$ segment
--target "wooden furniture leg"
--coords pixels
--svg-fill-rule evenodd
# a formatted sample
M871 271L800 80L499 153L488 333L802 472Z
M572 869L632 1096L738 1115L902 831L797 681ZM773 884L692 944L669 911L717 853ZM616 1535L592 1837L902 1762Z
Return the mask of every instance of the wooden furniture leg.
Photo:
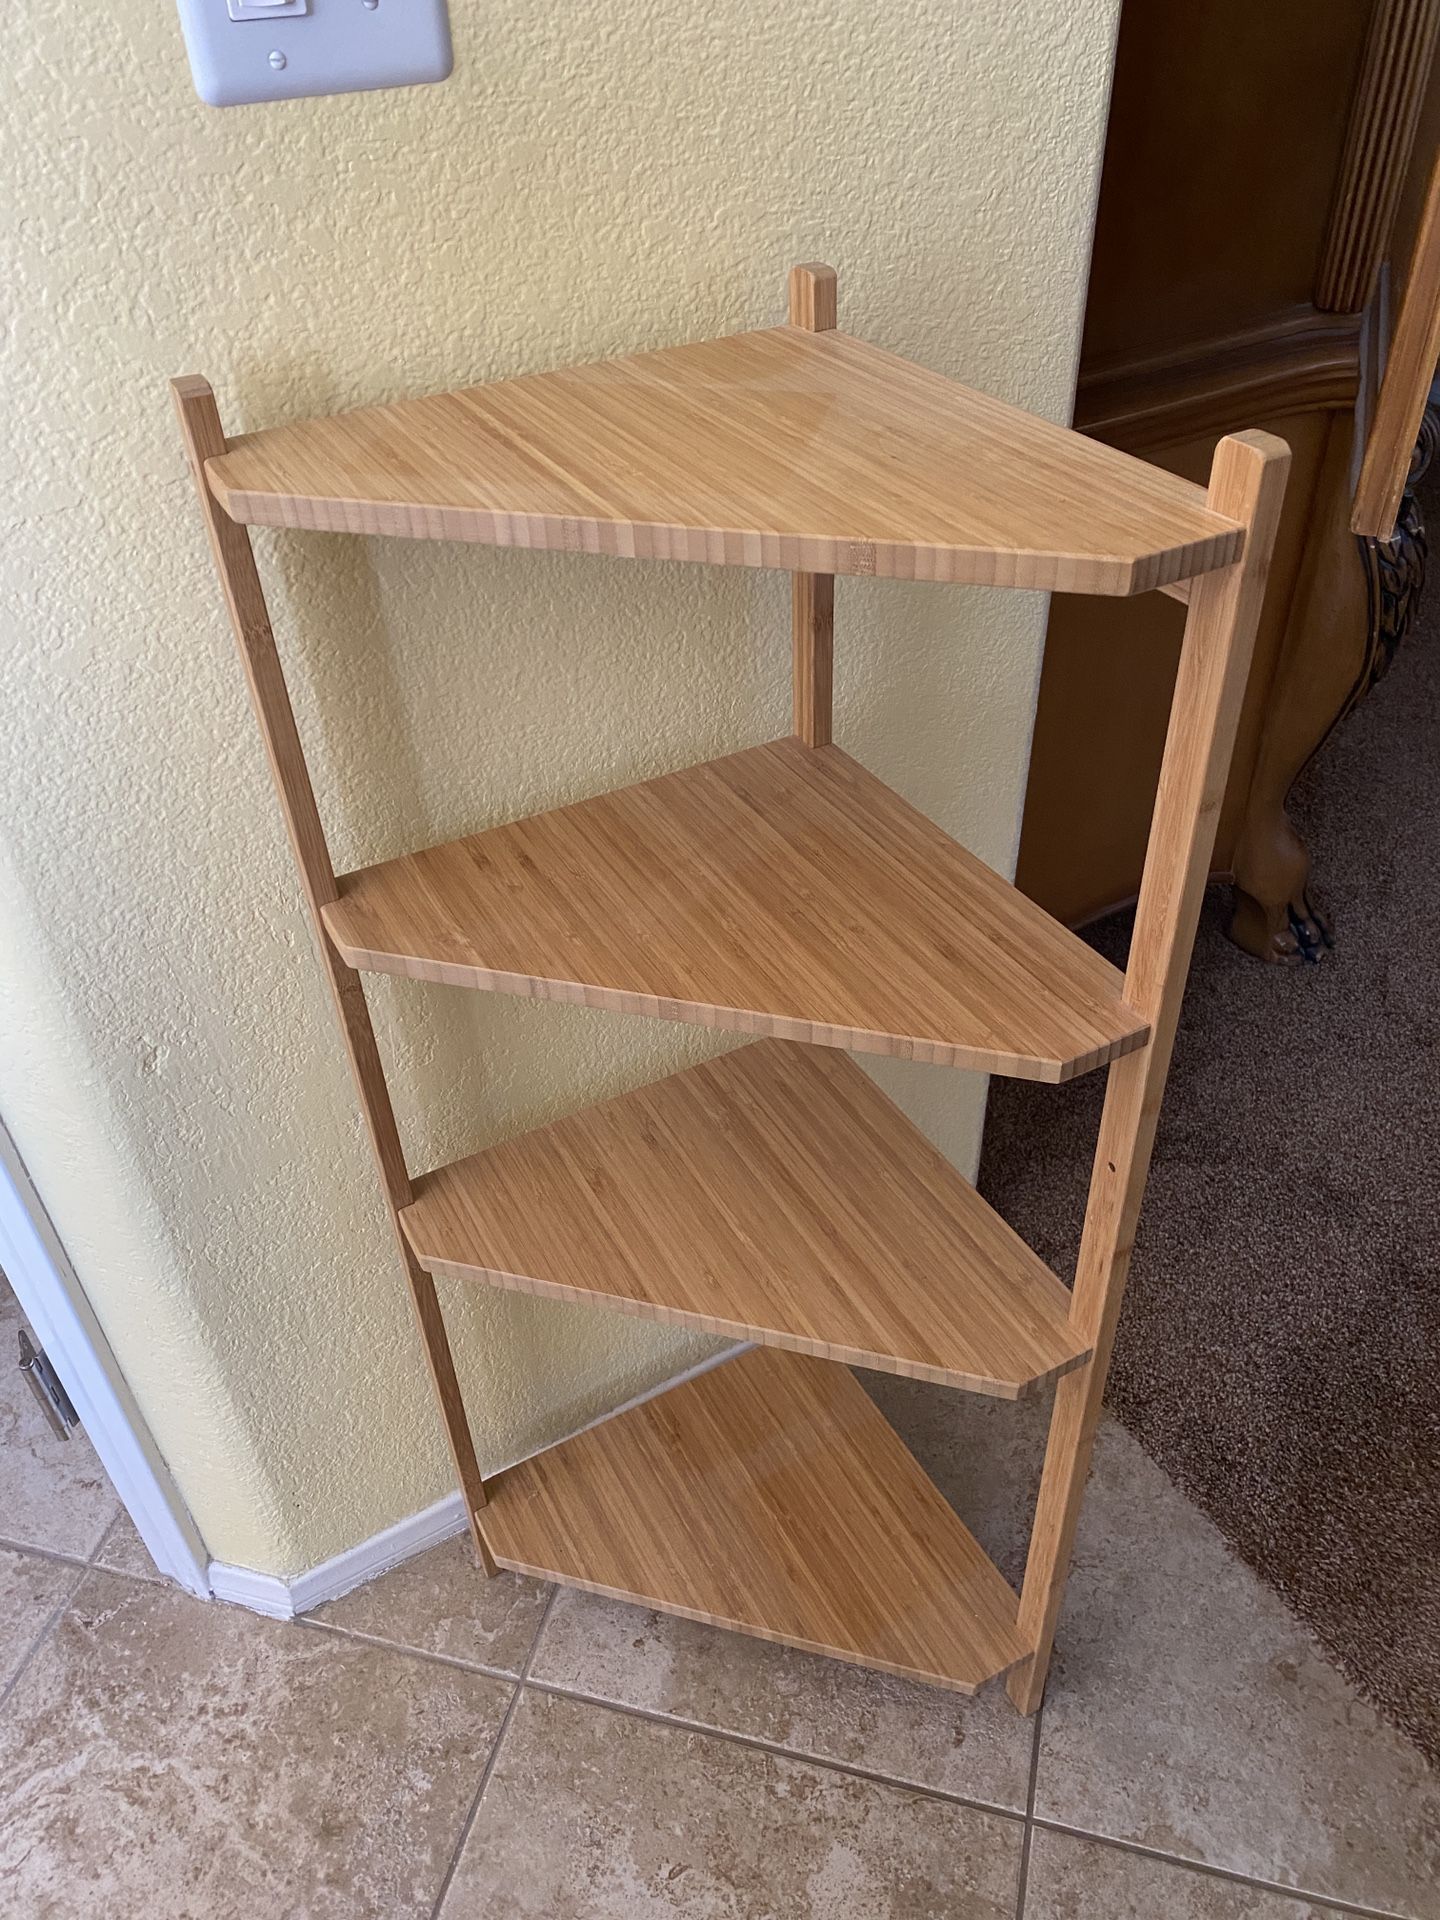
M172 391L212 550L306 899L380 1176L481 1565L488 1575L496 1570L478 1523L485 1494L433 1278L418 1265L401 1232L397 1213L413 1196L362 983L336 956L321 917L321 908L339 897L336 880L306 765L247 530L221 512L206 483L205 462L226 452L227 443L212 390L205 380L191 376L172 381Z
M818 747L832 744L833 658L833 605L834 583L833 575L796 572L792 577L792 627L794 731L807 746ZM837 325L837 279L834 269L818 263L793 267L789 279L789 324L810 332L832 331Z
M1208 493L1210 507L1247 527L1244 554L1231 568L1193 580L1181 659L1126 975L1126 999L1153 1024L1148 1046L1111 1064L1074 1287L1071 1321L1093 1350L1087 1363L1058 1382L1020 1606L1019 1631L1035 1652L1006 1681L1012 1700L1023 1712L1034 1712L1042 1699L1160 1107L1289 465L1286 445L1265 433L1226 437L1216 449Z
M1274 677L1264 703L1265 722L1231 857L1235 886L1229 933L1237 945L1266 962L1291 964L1320 958L1331 944L1330 929L1309 894L1311 855L1285 809L1292 786L1348 705L1368 650L1365 581L1347 525L1353 422L1350 413L1336 411L1329 423L1321 466L1309 509L1307 534L1295 586L1288 605Z
M1317 961L1332 944L1331 928L1310 895L1311 854L1288 816L1287 800L1297 779L1336 730L1387 671L1413 619L1426 570L1426 532L1417 498L1407 489L1391 540L1352 537L1349 531L1349 475L1354 443L1354 420L1337 412L1332 421L1298 585L1287 612L1284 640L1266 704L1266 719L1232 855L1235 896L1229 936L1245 950L1269 962ZM1440 421L1427 415L1411 467L1412 487L1425 472L1440 436Z

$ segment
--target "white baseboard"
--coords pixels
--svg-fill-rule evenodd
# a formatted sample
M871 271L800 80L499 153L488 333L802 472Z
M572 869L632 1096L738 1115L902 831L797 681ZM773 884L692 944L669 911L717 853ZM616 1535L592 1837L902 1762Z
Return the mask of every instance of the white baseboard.
M350 1591L467 1528L467 1514L459 1489L431 1506L405 1518L313 1568L288 1578L216 1561L209 1562L209 1585L214 1598L275 1619L290 1620ZM747 1351L752 1343L740 1343L681 1372L575 1431L581 1433L664 1393ZM536 1449L509 1465L517 1465L549 1449Z
M244 1607L249 1610L272 1618L287 1620L296 1617L290 1584L282 1578L234 1565L211 1561L208 1570L210 1592L214 1599Z
M290 1579L212 1560L209 1570L211 1591L215 1598L276 1619L292 1619L346 1593L463 1530L468 1522L462 1497L458 1489L430 1507L405 1518L350 1549Z

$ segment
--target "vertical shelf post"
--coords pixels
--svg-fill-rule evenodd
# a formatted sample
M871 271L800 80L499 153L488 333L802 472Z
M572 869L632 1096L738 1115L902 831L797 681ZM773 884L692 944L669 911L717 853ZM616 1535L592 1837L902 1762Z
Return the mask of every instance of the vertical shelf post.
M1214 456L1207 498L1210 508L1247 529L1242 557L1230 567L1192 580L1187 623L1127 968L1126 999L1152 1023L1150 1043L1110 1066L1073 1294L1071 1320L1093 1349L1090 1361L1058 1382L1019 1611L1019 1632L1035 1652L1006 1682L1012 1699L1023 1713L1035 1712L1043 1694L1143 1193L1289 466L1286 444L1261 431L1221 439Z
M832 744L834 575L797 572L792 575L793 730L807 746L818 747ZM831 331L837 327L837 278L834 268L818 263L796 265L789 275L789 325L811 332Z
M275 642L248 532L221 511L206 482L205 461L226 453L227 443L212 390L204 379L189 375L171 383L181 430L255 713L263 739L369 1135L481 1565L488 1576L496 1570L478 1523L485 1494L433 1277L418 1265L400 1228L398 1213L412 1198L408 1173L362 984L357 974L341 964L326 933L320 909L338 898L338 888Z

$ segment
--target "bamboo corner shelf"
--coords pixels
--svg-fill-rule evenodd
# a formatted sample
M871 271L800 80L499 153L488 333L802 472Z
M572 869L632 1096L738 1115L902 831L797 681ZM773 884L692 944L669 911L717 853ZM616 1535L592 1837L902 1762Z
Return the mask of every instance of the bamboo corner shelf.
M1033 1712L1043 1690L1288 464L1284 444L1258 432L1220 441L1206 491L838 332L831 270L794 268L787 325L226 438L209 385L193 376L173 383L189 460L367 1123L480 1559L966 1693L1004 1673L1016 1706ZM249 524L785 569L793 573L794 736L340 877L333 870L252 554ZM1125 595L1160 589L1188 602L1185 638L1129 963L1123 976L833 744L830 703L835 574ZM757 1036L721 1057L419 1177L406 1165L361 982L366 970L593 1006ZM732 1335L753 1347L491 1479L481 1479L439 1304L436 1274ZM846 1055L873 1052L1054 1082L1105 1066L1108 1084L1074 1289L1061 1283ZM876 1368L1008 1399L1053 1390L1050 1439L1021 1593L1012 1590L845 1368Z

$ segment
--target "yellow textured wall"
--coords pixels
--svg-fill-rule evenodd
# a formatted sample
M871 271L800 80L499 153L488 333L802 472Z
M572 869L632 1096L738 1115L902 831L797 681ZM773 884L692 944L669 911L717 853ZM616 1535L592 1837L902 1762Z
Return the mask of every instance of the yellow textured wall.
M3 79L7 434L3 566L5 749L0 773L0 1105L213 1554L281 1574L313 1564L441 1495L450 1480L365 1149L169 414L165 378L194 370L213 379L229 429L775 321L790 261L825 257L840 267L843 324L1057 418L1068 406L1108 79L1115 0L989 0L876 8L869 0L715 0L696 10L657 0L452 0L457 72L445 86L216 112L195 99L169 0L37 0L10 29ZM338 864L368 861L787 731L789 600L782 576L268 534L257 544ZM999 867L1013 862L1044 615L1038 597L844 581L837 592L839 738ZM713 1036L573 1009L383 982L372 995L414 1164L423 1167L699 1056ZM704 1344L629 1320L497 1293L460 1309L457 1334L484 1460L512 1458L699 1357ZM975 1155L984 1086L973 1076L890 1065L882 1079L962 1165Z

